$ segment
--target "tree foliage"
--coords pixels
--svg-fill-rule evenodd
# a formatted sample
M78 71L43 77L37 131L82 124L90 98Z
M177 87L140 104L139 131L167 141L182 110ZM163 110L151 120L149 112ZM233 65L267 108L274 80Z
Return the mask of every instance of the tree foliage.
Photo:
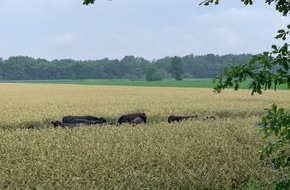
M165 77L163 73L154 66L150 66L147 70L146 75L146 81L158 81L162 80Z
M265 3L269 4L270 6L272 3L275 4L276 8L276 10L280 12L285 16L288 14L289 14L290 8L290 1L288 0L265 0ZM202 5L202 4L207 6L208 5L212 4L213 3L217 5L219 4L219 0L205 0L199 4ZM240 0L246 5L252 5L254 1L254 0Z
M7 80L40 80L63 79L129 79L131 80L144 79L147 71L149 67L154 66L156 68L163 78L168 78L173 77L169 74L171 67L172 57L166 57L158 60L152 61L147 60L141 57L127 56L120 60L116 59L112 60L106 58L99 60L92 60L78 61L70 59L63 59L50 61L43 59L24 56L16 56L8 58L7 60L0 59L0 79ZM198 56L195 56L191 54L180 58L182 64L188 75L194 78L211 78L222 73L225 66L233 66L240 62L249 60L252 55L246 54L235 55L231 54L221 56L210 54Z
M252 94L257 93L261 94L263 88L264 90L273 88L276 90L277 85L286 84L288 85L288 88L290 88L290 74L289 70L290 62L290 57L289 44L286 42L280 47L276 45L272 45L272 52L263 52L262 54L253 56L250 62L231 67L231 69L225 69L224 75L220 75L213 80L216 82L215 91L218 92L228 87L233 87L236 91L239 87L239 84L249 78L252 79L249 85L249 88L252 89ZM278 30L278 35L274 38L285 41L289 35L290 25L288 25L286 30Z
M83 4L85 5L94 4L95 0L83 0Z
M214 79L216 85L213 89L217 92L229 87L234 87L235 90L239 89L239 84L247 79L252 79L249 85L249 89L252 89L252 94L257 93L262 94L262 88L264 90L273 88L276 90L277 85L286 84L288 85L288 89L290 89L290 52L289 48L290 44L287 40L290 34L290 24L284 29L278 30L275 38L283 42L281 46L276 45L272 45L272 51L253 56L250 61L236 66L233 66L229 69L225 69L224 74L219 76ZM260 158L270 157L274 168L284 172L284 176L276 182L276 189L290 189L290 178L289 174L290 164L290 115L286 112L284 108L278 108L276 104L273 104L271 109L268 110L267 114L263 116L259 124L262 128L264 138L271 139L261 150ZM265 3L270 4L275 3L276 9L279 12L284 16L290 16L290 0L265 0ZM208 5L212 3L218 4L220 0L205 0L200 4ZM246 5L253 4L253 0L241 0Z
M287 84L290 90L290 74L289 70L290 62L290 53L289 48L290 44L286 41L290 34L290 23L285 29L278 30L275 38L283 41L284 43L282 46L272 45L272 52L263 52L262 54L253 56L253 58L248 62L234 66L229 69L226 68L223 75L220 75L213 80L217 84L214 88L215 92L219 92L223 89L230 87L234 87L236 91L239 87L240 83L244 81L249 78L252 79L249 85L249 89L252 89L252 94L257 93L261 94L263 88L264 90L273 88L276 90L277 85ZM265 3L270 4L275 3L275 7L278 12L282 13L283 16L290 16L290 0L265 0ZM199 4L209 5L210 3L219 4L219 0L206 0ZM253 0L240 0L246 5L253 5Z
M171 67L170 71L175 79L178 80L182 80L183 71L183 67L180 57L176 56L174 56L171 62Z
M266 115L262 117L261 121L259 122L259 126L262 127L262 131L265 139L266 138L273 136L275 137L273 141L270 141L265 144L260 154L260 158L263 159L267 157L271 157L271 161L274 169L279 170L286 168L286 173L276 184L276 189L290 189L290 180L289 173L287 173L287 169L290 165L290 114L287 113L284 108L278 108L276 104L273 104L271 109L269 110Z

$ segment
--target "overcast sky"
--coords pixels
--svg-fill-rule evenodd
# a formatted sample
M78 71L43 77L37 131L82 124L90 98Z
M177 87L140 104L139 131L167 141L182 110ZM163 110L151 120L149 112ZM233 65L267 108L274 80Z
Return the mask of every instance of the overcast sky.
M80 0L0 0L0 58L6 59L12 56L22 55L37 58L43 58L48 60L70 58L77 60L91 60L107 58L112 59L121 59L127 55L132 55L150 60L162 58L169 56L202 55L210 53L222 55L231 53L235 54L246 53L259 53L265 50L269 50L272 44L277 42L273 39L277 30L285 27L289 22L289 17L284 17L271 6L266 5L262 0L257 0L253 6L245 6L238 0L222 0L219 6L197 6L201 0L96 0L95 5L84 6Z

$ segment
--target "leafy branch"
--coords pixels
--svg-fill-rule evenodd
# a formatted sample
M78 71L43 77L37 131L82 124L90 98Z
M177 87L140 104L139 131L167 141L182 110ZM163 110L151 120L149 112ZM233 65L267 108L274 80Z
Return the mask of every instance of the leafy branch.
M273 2L275 5L275 7L277 11L283 14L283 16L285 16L290 13L290 0L265 0L265 3L269 4L270 6ZM204 0L198 5L203 5L207 6L213 3L216 5L220 4L219 3L219 0ZM252 5L254 1L255 0L240 0L246 5Z
M224 74L216 77L213 80L215 84L214 91L219 93L222 90L229 87L234 87L235 91L239 89L239 85L247 79L251 78L252 79L249 85L249 89L252 89L252 94L257 93L262 94L262 89L267 90L273 87L276 91L277 85L286 84L288 85L288 89L290 89L290 75L289 71L290 63L290 53L289 48L290 44L285 43L280 47L276 45L272 45L272 52L265 52L262 54L253 56L250 62L231 67L230 69L226 68L225 67ZM289 28L290 30L290 25L288 25L286 30L282 29L277 31L276 39L282 39L284 42L290 35Z

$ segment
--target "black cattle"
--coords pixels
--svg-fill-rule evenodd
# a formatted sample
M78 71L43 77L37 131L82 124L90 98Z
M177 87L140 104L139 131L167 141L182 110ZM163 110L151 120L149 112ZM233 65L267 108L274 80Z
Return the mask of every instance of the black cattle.
M144 113L133 113L131 114L123 115L118 119L117 124L118 125L119 125L123 123L137 124L144 123L146 124L146 114Z
M64 116L62 119L62 123L75 124L79 123L88 124L102 124L107 122L103 117L97 118L99 117L89 116Z
M50 123L54 125L54 127L57 127L62 126L62 122L58 121L53 121Z
M193 116L178 116L170 115L168 118L168 122L170 123L175 121L179 122L185 120L192 119L196 119L199 117L197 115Z
M140 124L144 123L144 121L141 117L137 117L130 122L133 124Z
M70 128L77 127L80 125L78 124L74 123L76 124L65 123L58 121L53 121L51 122L54 126L55 127L66 127Z
M214 120L217 118L214 116L206 116L203 120L211 119Z
M38 126L34 124L31 124L26 127L28 129L39 129L39 126Z

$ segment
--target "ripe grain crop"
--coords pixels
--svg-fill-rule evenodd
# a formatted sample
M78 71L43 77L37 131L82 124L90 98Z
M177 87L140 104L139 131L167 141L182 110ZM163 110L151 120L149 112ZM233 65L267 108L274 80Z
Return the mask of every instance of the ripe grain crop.
M33 84L0 84L0 103L1 107L0 126L0 189L176 189L235 189L246 188L250 184L258 184L258 187L268 189L272 187L272 181L280 174L260 160L258 153L263 142L256 123L267 108L275 101L281 107L290 108L289 91L268 91L261 95L250 96L250 91L244 90L237 92L228 89L221 94L214 94L211 89L136 87L129 87ZM136 112L145 112L148 118L148 124L134 127L126 124L120 127L112 126L95 126L87 127L83 126L74 129L54 128L49 124L51 120L60 120L65 115L90 115L101 116L112 122L117 120L122 114ZM211 115L216 116L217 120L191 120L178 123L169 124L166 119L170 114L183 115L197 115L201 118ZM31 124L39 126L39 130L24 129Z

